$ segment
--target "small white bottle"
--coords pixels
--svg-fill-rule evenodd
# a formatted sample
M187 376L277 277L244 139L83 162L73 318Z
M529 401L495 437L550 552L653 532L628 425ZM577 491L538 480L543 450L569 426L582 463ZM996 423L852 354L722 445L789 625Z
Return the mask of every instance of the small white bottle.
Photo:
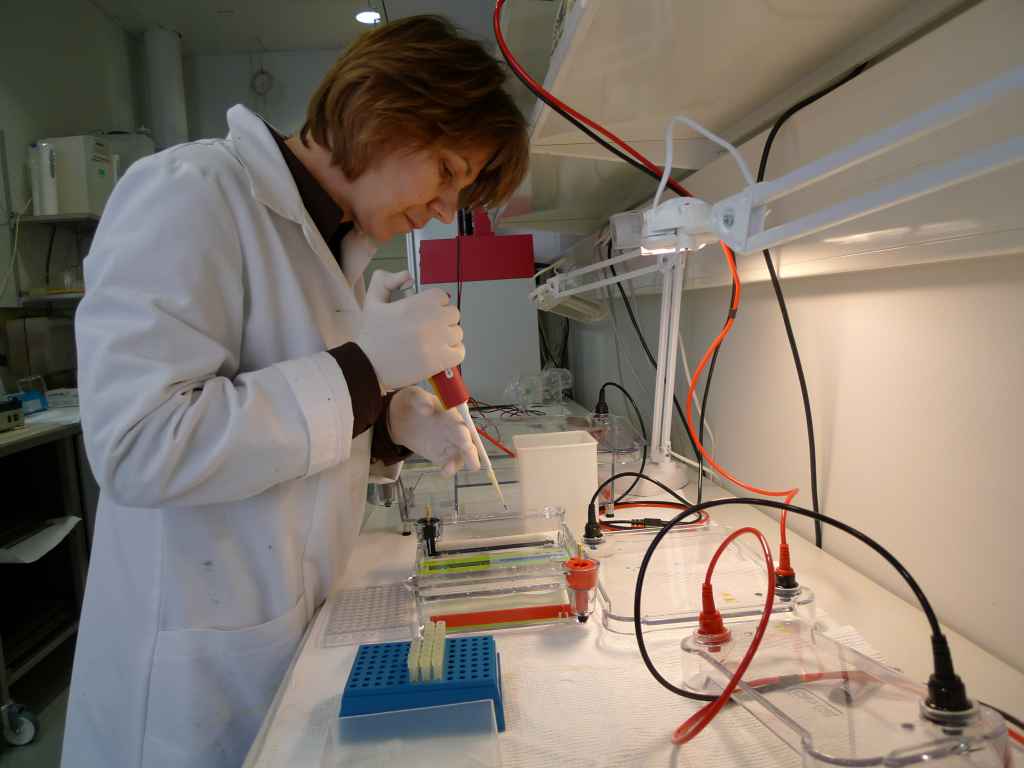
M46 142L38 142L29 147L29 161L34 215L55 215L59 213L56 161L56 152L54 147Z

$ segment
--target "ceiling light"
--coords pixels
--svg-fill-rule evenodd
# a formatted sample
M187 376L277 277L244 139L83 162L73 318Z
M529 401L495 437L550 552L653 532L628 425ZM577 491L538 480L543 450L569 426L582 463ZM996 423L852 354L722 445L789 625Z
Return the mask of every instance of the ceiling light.
M381 19L381 14L374 10L365 10L358 12L355 16L356 20L361 23L370 25L379 23Z

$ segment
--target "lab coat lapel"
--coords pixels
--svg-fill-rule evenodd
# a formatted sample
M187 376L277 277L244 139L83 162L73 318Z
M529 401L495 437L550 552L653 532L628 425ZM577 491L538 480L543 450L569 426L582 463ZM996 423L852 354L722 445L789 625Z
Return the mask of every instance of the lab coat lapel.
M362 292L354 289L356 279L360 278L373 250L364 234L353 232L346 236L342 249L344 266L343 273L305 208L291 174L282 157L275 141L262 119L242 105L236 105L227 112L229 136L233 141L249 176L251 192L256 200L279 215L298 224L306 241L317 256L331 271L338 270L345 279L341 280L340 297L346 311L361 311ZM353 253L350 265L350 243Z
M363 277L366 267L375 252L376 248L367 236L355 228L345 236L342 245L342 270L361 307L365 294L365 288Z

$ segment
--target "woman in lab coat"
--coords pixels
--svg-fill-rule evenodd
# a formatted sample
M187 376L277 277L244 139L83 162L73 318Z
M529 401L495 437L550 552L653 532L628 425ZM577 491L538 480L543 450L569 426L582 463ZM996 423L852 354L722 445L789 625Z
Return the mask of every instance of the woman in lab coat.
M373 245L437 218L451 222L459 205L493 205L510 195L526 171L527 143L524 119L502 89L504 73L484 49L436 17L415 17L373 29L341 56L312 98L302 133L285 139L243 106L228 111L229 138L177 146L135 164L114 190L85 263L87 291L76 317L82 418L88 457L102 488L73 675L64 747L63 766L238 766L246 754L307 625L345 568L361 525L368 474L393 472L407 447L451 470L478 462L468 430L414 383L463 359L458 312L438 290L388 302L409 276L377 272L368 290L362 279Z

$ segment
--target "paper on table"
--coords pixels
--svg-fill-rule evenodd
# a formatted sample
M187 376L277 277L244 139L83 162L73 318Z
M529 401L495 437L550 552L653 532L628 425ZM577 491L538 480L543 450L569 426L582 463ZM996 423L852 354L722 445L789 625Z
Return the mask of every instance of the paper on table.
M615 649L582 643L569 626L563 634L556 631L515 636L503 635L497 640L502 662L502 684L507 730L499 736L504 768L520 768L581 762L595 768L612 768L641 765L694 766L709 768L800 766L799 756L741 707L729 707L692 743L678 748L671 743L672 730L702 706L702 702L683 699L662 688L644 667L634 644ZM677 638L668 642L653 641L651 650L660 671L671 680L679 674L680 653Z
M0 564L29 564L38 560L57 546L75 527L80 522L80 518L72 516L47 520L44 527L9 547L0 548Z

